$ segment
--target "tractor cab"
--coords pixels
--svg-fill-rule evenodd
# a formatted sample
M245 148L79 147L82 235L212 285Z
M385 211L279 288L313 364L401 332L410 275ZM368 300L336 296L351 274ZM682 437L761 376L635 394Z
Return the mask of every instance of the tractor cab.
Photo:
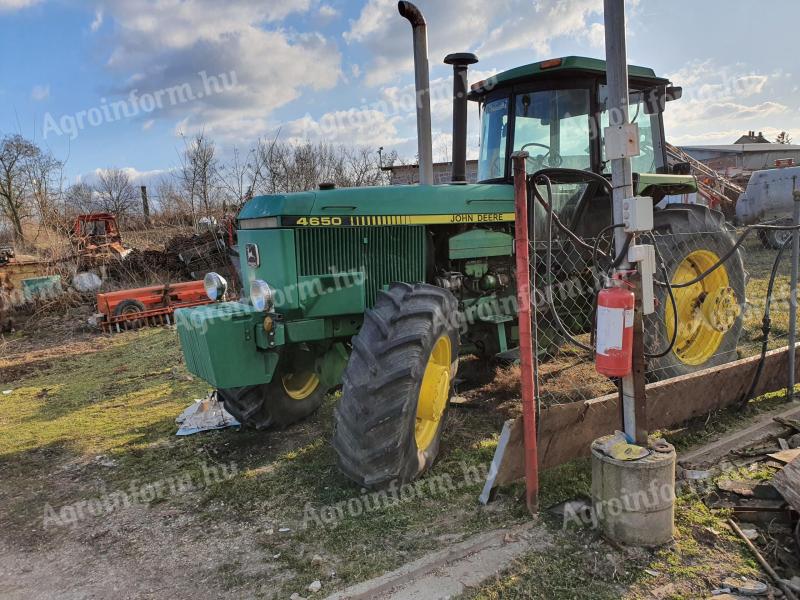
M603 133L609 125L608 96L605 61L579 57L565 57L518 67L473 85L468 98L480 104L481 116L478 180L485 183L504 183L512 180L510 155L516 151L528 151L527 170L531 174L544 169L571 169L599 174L610 178L611 166L605 151ZM669 193L692 191L693 186L686 177L670 176L665 153L663 115L666 102L680 97L682 89L671 86L669 80L657 77L653 69L630 66L629 120L638 125L640 154L631 161L638 183L651 182L662 188L648 191L657 201ZM595 220L577 219L589 200L597 200L588 208L600 215L609 216L609 199L603 190L576 176L571 181L553 180L554 210L564 222L573 222L576 227L599 222ZM590 236L597 231L580 231L584 235Z

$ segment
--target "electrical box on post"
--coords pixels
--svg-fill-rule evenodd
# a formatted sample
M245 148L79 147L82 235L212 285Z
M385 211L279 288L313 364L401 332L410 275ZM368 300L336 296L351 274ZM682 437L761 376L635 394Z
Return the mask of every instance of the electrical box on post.
M655 250L654 246L645 244L635 245L629 246L628 255L628 261L633 264L637 265L641 277L642 299L642 313L645 315L655 313L654 276L656 267Z
M610 160L616 160L635 157L640 155L640 137L638 124L632 122L632 124L613 126L608 127L604 130L605 142L606 158Z
M622 216L625 232L632 233L652 231L653 227L653 199L648 197L633 197L623 199L622 208Z

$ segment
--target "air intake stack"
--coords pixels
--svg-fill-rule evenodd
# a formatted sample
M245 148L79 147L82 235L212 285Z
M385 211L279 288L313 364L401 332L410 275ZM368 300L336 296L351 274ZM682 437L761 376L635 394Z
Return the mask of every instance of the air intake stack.
M456 53L445 56L444 63L453 66L453 92L452 165L452 181L458 183L466 182L467 111L468 76L468 66L478 62L477 55L470 53Z

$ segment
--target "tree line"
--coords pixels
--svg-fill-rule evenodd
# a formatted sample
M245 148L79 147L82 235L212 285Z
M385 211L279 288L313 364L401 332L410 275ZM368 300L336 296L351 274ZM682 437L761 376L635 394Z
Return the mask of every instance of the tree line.
M93 179L67 184L64 173L65 163L47 150L18 134L0 137L0 229L19 246L25 246L25 224L33 223L66 231L75 215L94 212L108 212L115 215L123 227L139 227L147 220L175 224L194 224L201 218L235 212L249 199L257 195L313 190L325 181L343 187L384 185L388 183L388 173L380 168L398 161L395 151L382 157L372 148L337 145L320 142L289 143L278 138L260 139L245 151L235 148L223 159L216 143L203 133L184 139L177 164L147 186L147 215L140 183L133 180L129 171L116 167L100 168Z

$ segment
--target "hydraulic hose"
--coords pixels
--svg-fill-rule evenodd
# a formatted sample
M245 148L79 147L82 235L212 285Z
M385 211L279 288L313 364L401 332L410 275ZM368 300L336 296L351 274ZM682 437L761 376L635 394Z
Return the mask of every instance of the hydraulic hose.
M561 333L575 345L580 348L594 355L594 348L579 341L566 329L556 309L554 299L551 282L552 268L552 247L553 243L552 228L554 220L554 213L552 209L552 189L549 179L545 177L547 193L550 201L546 207L548 216L547 225L547 245L546 268L548 276L548 289L545 296L557 326ZM582 245L589 247L584 241Z
M743 409L752 398L762 373L768 348L769 335L771 331L771 321L770 317L772 297L779 264L785 251L788 247L793 238L789 237L781 246L779 250L773 265L768 285L764 315L762 321L762 329L763 337L761 351L759 361L750 386L747 392L742 399L741 404Z

